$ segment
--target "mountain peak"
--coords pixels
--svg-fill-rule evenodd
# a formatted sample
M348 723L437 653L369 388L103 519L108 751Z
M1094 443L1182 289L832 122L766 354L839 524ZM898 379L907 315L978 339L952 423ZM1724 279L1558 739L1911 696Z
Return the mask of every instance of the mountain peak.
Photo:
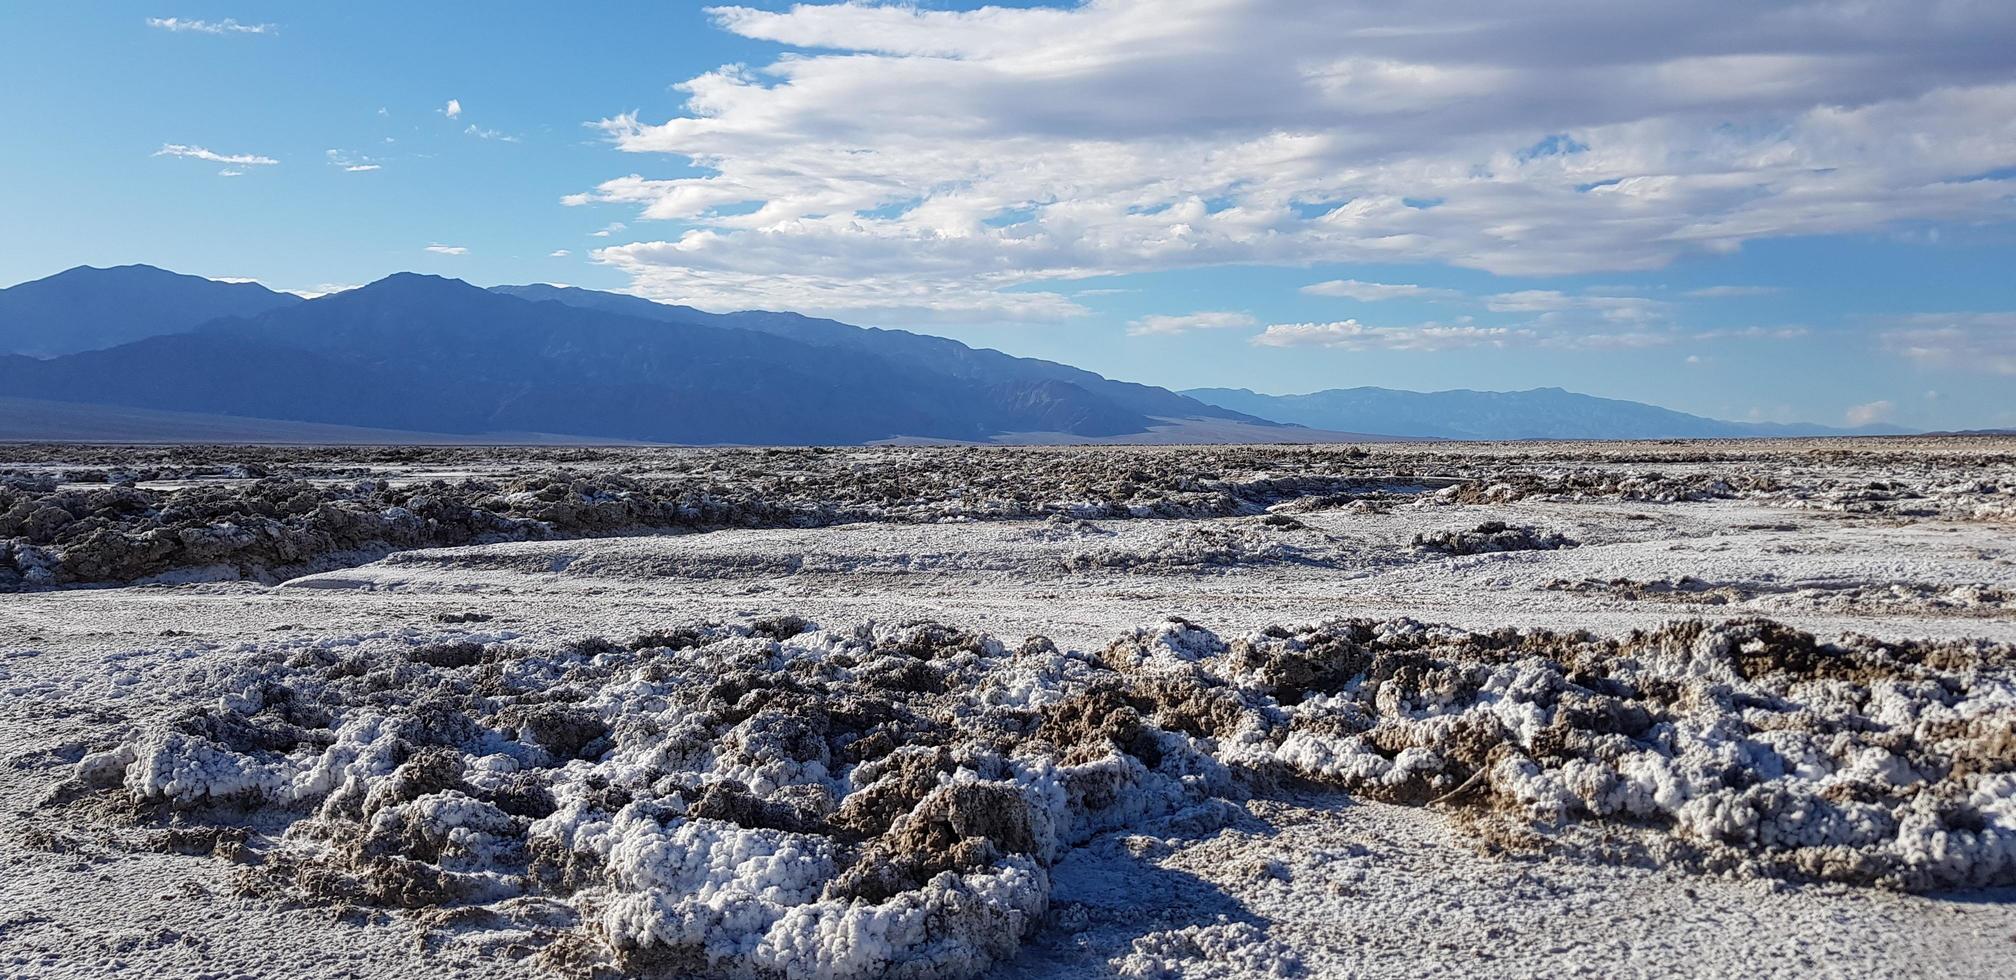
M185 332L211 320L252 315L301 302L300 297L273 291L253 282L223 282L139 264L103 268L78 266L44 278L0 290L0 352L49 357L111 347L153 336Z
M458 288L480 292L484 291L460 279L421 273L403 271L390 274L355 291L395 289L435 289L450 290Z

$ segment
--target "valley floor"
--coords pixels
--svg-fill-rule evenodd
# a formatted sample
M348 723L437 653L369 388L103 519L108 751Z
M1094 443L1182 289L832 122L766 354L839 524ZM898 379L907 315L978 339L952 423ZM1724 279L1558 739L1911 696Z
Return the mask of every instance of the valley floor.
M1374 492L1280 495L1221 514L1173 516L1086 505L1039 514L704 530L416 549L275 582L183 580L0 594L0 976L565 976L601 972L1038 977L1896 975L2007 977L2015 970L2016 792L2016 444L1992 440L1849 443L1381 448L1355 467L1406 471ZM1286 749L1350 716L1414 738L1461 708L1508 718L1515 689L1425 686L1397 709L1355 678L1306 697L1234 658L1410 636L1451 646L1424 670L1533 678L1652 703L1637 662L1695 688L1668 707L1685 738L1757 721L1766 701L1830 719L1805 749L1781 732L1749 736L1804 764L1744 779L1839 782L1856 763L1797 755L1879 727L1903 731L1946 710L1973 727L1972 783L1920 771L1926 794L1971 792L1968 852L1943 864L1801 865L1757 842L1681 840L1687 816L1648 805L1602 820L1588 798L1544 820L1518 787L1551 771L1531 732L1506 721L1544 772L1508 775L1501 757L1441 773L1412 784L1389 749L1376 778ZM986 786L1039 787L1118 764L1145 804L1057 802L1058 830L980 831L954 801L945 826L990 854L890 891L852 891L855 911L914 902L957 924L905 945L900 917L848 919L851 937L778 954L789 915L738 928L742 900L833 912L838 878L789 898L793 871L748 871L781 838L806 785L864 794L885 758L808 775L806 750L766 748L788 722L839 727L841 697L962 733L944 745ZM432 692L472 683L462 790L398 797L406 764L347 762L365 818L343 824L330 782L302 796L310 745L337 752L366 714L410 721ZM1136 707L1149 731L1032 754L1049 729L1013 729L1101 686L1159 690L1181 680L1189 697L1238 690L1239 729L1189 730L1170 701ZM568 826L571 858L538 851L538 835L640 766L688 802L734 758L747 814ZM1742 666L1780 634L1732 626L1731 668L1698 666L1678 641L1592 648L1678 620L1731 621L1758 617L1828 640L1859 633L1853 678L1809 666ZM404 813L397 861L438 864L441 895L412 901L328 883L359 867L340 827L377 834ZM754 662L822 687L829 705L759 725L727 700L680 700ZM852 687L891 651L916 649L920 621L960 632L918 659L936 675L884 696ZM602 712L583 745L531 736L542 683ZM536 770L549 797L530 833L492 784ZM1560 655L1491 645L1507 626L1562 638ZM1885 782L1900 827L1933 802ZM544 862L568 888L496 884ZM1040 899L1002 898L1025 864L1045 881ZM428 824L412 814L451 803L485 815ZM712 737L699 762L669 760L668 744ZM974 919L973 903L1002 902L1034 918ZM935 795L876 830L895 841ZM234 788L192 798L191 772ZM721 729L695 736L683 719L719 716ZM719 824L713 845L678 835Z

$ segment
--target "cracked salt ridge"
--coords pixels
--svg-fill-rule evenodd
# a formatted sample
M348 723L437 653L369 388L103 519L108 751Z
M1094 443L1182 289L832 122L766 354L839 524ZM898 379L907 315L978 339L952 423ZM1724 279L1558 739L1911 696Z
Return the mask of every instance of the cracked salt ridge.
M1398 803L1447 802L1494 842L1745 876L1813 878L1918 890L2016 882L2016 706L2011 647L1974 641L1885 645L1857 636L1829 645L1764 620L1676 625L1618 640L1541 631L1480 634L1406 621L1334 621L1255 634L1230 644L1181 620L1132 632L1094 658L1033 640L1012 651L992 638L933 625L828 632L788 619L541 651L512 645L504 633L431 644L391 636L298 644L241 662L190 667L182 693L217 700L81 760L50 806L109 788L177 823L292 826L261 850L277 883L319 898L421 908L484 905L500 920L554 921L549 906L519 907L526 894L565 900L616 966L724 976L971 976L1011 954L1045 914L1051 864L1094 834L1123 827L1200 837L1233 818L1233 801L1295 777ZM1141 976L1197 951L1262 972L1293 971L1293 958L1252 925L1222 924L1147 938L1113 966Z
M806 527L870 521L929 522L1063 515L1080 518L1207 517L1256 512L1283 499L1417 493L1446 482L1307 471L1284 475L1250 471L1237 478L1127 469L1125 456L1094 458L1094 465L1028 474L992 458L979 489L944 477L915 488L904 457L873 475L829 466L811 486L769 473L737 473L738 479L639 480L611 473L553 473L396 486L380 478L339 486L287 479L216 483L163 492L128 485L88 488L60 486L52 475L0 471L0 591L82 584L203 581L250 578L270 583L298 574L366 563L396 551L433 546L742 527Z
M2016 519L2016 479L2002 441L1946 438L1809 444L1547 445L1318 449L1279 447L1065 450L514 450L507 456L479 450L299 450L193 447L171 450L52 446L14 449L27 468L0 470L0 590L94 583L252 578L267 581L359 563L402 549L476 542L743 526L806 526L858 521L951 521L1065 514L1080 517L1216 517L1298 500L1329 506L1371 493L1436 490L1428 502L1455 504L1604 499L1661 503L1742 498L1778 506L1861 514L1996 522ZM236 480L278 472L251 484L192 486L171 494L135 488L60 489L52 465L98 459L134 466L163 460L185 475ZM417 467L468 462L506 471L458 482L394 485L360 461ZM1682 473L1594 468L1591 459L1606 465L1657 463L1681 466ZM1771 473L1729 473L1731 463L1776 462ZM1882 458L1889 478L1872 480L1854 466ZM525 465L592 467L524 476ZM349 487L306 481L334 475L352 479ZM1787 465L1786 451L1803 446L1801 466Z

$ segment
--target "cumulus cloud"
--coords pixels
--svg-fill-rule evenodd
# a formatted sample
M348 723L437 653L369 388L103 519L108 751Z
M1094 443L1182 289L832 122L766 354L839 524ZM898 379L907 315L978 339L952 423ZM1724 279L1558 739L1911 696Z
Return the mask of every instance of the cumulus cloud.
M1895 409L1894 403L1887 400L1879 400L1850 407L1844 414L1844 419L1849 426L1863 426L1884 420L1891 416Z
M450 98L440 112L446 117L452 119L458 118L462 113L463 109L461 104L458 99Z
M1302 287L1300 292L1311 295L1346 298L1369 302L1406 299L1450 299L1462 296L1458 291L1412 284L1394 284L1360 281L1353 278L1321 282Z
M1500 327L1430 324L1401 327L1372 327L1351 319L1337 322L1272 324L1251 340L1254 345L1272 347L1317 347L1353 350L1437 351L1481 347L1502 347L1534 340L1535 336L1531 330Z
M1775 4L1714 0L1679 6L1647 0L1554 0L1514 5L1474 0L1420 6L1357 0L1097 0L1076 6L949 11L873 3L715 9L721 29L799 49L764 67L727 66L684 82L685 109L670 120L618 115L596 124L625 152L668 155L664 170L698 167L699 176L620 175L568 200L619 204L677 225L658 240L598 252L652 296L829 309L854 305L850 253L873 255L879 303L913 295L921 310L1068 312L1061 284L1096 276L1227 264L1440 263L1521 276L1654 269L1690 253L1729 251L1760 238L1861 232L1908 220L1973 219L2010 212L2016 149L2016 85L2007 71L2006 39L2016 32L2016 5L1990 0Z
M274 34L278 32L277 25L268 23L254 24L244 24L230 17L220 21L210 21L172 17L163 18L150 17L145 20L148 26L173 32L188 32L217 35L242 34Z
M567 249L557 249L549 253L549 257L558 258L567 257L571 255L571 251Z
M455 256L465 255L468 251L467 247L438 244L426 245L425 251L437 254Z
M1884 349L1927 366L2016 377L2016 312L1974 312L1970 313L1928 313L1888 319L1877 336Z
M1170 335L1210 329L1245 328L1257 325L1257 320L1246 313L1225 311L1203 311L1184 315L1150 315L1131 321L1126 332L1131 336Z
M277 159L268 156L256 154L221 154L199 146L176 144L165 144L152 155L194 159L236 166L271 166L280 163Z

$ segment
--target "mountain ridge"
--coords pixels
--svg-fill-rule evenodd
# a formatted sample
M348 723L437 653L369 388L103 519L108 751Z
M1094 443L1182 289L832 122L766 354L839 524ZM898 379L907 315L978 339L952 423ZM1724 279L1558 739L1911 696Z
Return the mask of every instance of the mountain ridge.
M0 289L0 352L46 358L110 347L168 333L184 332L220 317L250 315L301 303L303 298L249 282L222 282L139 264L109 267L78 266L48 277Z
M1447 390L1428 392L1362 386L1330 389L1296 395L1265 395L1241 388L1198 388L1181 391L1187 396L1281 421L1323 428L1378 432L1399 436L1489 440L1556 439L1735 438L1895 434L1907 431L1889 425L1842 428L1806 423L1735 422L1694 415L1641 402L1583 394L1552 386L1513 391Z
M955 377L846 346L816 346L766 332L672 318L642 318L576 305L520 298L440 277L401 272L364 287L111 347L43 360L16 355L0 358L0 386L16 397L425 432L536 432L650 442L852 444L907 437L982 442L1003 434L1051 430L1089 439L1147 432L1159 421L1075 382L1052 377ZM1198 404L1163 391L1176 405Z

